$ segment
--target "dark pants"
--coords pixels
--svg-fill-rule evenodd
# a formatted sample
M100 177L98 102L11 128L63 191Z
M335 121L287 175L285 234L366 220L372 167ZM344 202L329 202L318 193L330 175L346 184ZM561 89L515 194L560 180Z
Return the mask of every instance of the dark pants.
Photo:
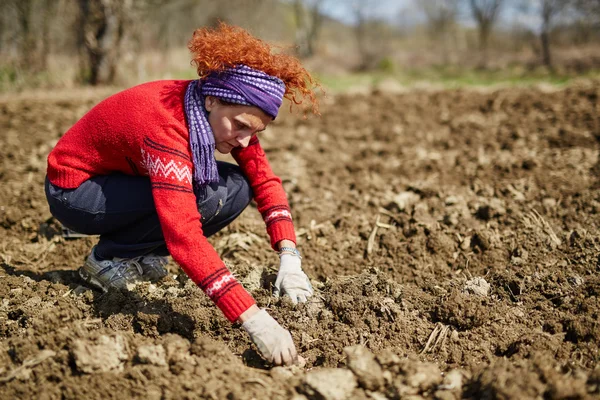
M66 227L76 232L93 235L101 235L96 250L96 255L108 259L113 257L132 258L151 253L165 257L168 253L151 192L151 185L148 177L127 175L118 173L89 179L75 189L63 189L53 185L46 178L45 187L46 195L52 215ZM248 182L238 166L224 162L217 162L220 178L219 182L195 190L196 198L204 234L207 238L222 229L239 216L252 199L252 192Z

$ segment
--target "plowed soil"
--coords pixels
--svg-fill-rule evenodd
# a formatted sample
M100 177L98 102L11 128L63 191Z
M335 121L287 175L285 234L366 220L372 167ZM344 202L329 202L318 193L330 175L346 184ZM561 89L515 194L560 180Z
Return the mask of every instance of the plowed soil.
M47 154L62 134L107 93L58 93L0 98L0 398L78 399L85 398L170 398L421 399L600 399L600 100L600 83L581 83L562 90L521 89L421 91L332 95L323 101L321 118L282 115L261 137L274 169L283 179L294 215L304 266L318 292L310 303L298 306L270 296L278 259L269 247L261 215L252 207L211 241L258 302L291 332L306 366L274 369L263 363L240 326L229 324L203 293L171 261L169 277L154 285L142 284L135 291L102 293L86 287L76 273L97 238L65 239L50 214L42 191Z

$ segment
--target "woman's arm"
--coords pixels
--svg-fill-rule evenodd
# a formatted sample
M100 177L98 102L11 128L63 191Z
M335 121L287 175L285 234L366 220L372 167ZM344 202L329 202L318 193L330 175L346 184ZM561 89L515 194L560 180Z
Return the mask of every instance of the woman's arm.
M212 299L230 321L235 321L255 303L254 299L239 283L227 268L203 233L195 196L192 185L192 164L189 154L182 141L166 136L153 140L147 137L142 144L140 170L148 174L151 182L154 202L167 247L174 259L191 279Z
M286 194L282 185L281 179L273 173L264 151L260 145L258 138L254 136L246 148L236 148L231 153L248 179L254 194L254 199L266 225L267 231L271 240L271 245L274 250L279 250L279 242L284 240L295 247L296 239L291 213Z

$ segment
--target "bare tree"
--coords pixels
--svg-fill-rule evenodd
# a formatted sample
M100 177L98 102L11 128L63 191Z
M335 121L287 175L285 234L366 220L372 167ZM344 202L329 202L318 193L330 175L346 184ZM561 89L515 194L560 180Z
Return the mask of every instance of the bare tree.
M14 60L16 65L22 70L32 72L37 72L42 71L46 68L50 45L49 32L50 21L54 16L54 2L47 0L6 0L0 7L3 17L0 23L0 30L4 37L5 31L12 31L8 36L10 37L9 42L13 42L11 47L18 49L18 56Z
M482 65L486 67L488 58L488 47L490 34L503 6L504 0L468 0L473 17L477 23L478 27L479 41L479 46L482 56Z
M24 65L33 66L35 59L35 53L36 41L34 29L35 25L32 20L33 0L23 0L15 2L16 9L21 32L22 41L21 48L22 62Z
M568 4L567 0L540 0L540 11L542 23L540 34L541 47L542 51L542 61L547 67L552 68L552 61L550 43L550 33L553 21L558 14L565 9Z
M298 54L301 57L309 57L315 54L315 45L318 39L324 17L322 12L326 0L294 0L293 4L296 27L296 36L295 40Z
M448 44L450 37L450 31L456 23L458 12L458 0L422 0L417 3L425 16L427 20L428 29L431 37L436 43L441 44L443 53L444 62L447 62L448 54Z
M346 3L350 6L354 19L354 32L360 61L359 70L365 70L372 69L380 63L382 59L390 54L390 39L392 35L390 25L384 22L380 19L374 16L378 2L374 0L350 0Z
M596 17L600 17L600 0L574 0L573 2L576 7L587 12L596 16Z
M588 22L597 29L600 28L600 0L570 0L575 10L579 12L580 17Z
M78 45L82 63L83 81L92 85L113 83L116 75L117 66L122 54L122 44L127 35L134 31L134 24L142 20L149 10L160 8L166 1L164 0L101 0L78 0L79 12L79 23L77 28L78 38Z
M120 56L121 46L129 21L132 4L132 0L78 0L80 13L79 24L79 46L81 54L83 80L93 85L110 83L114 80L118 61Z

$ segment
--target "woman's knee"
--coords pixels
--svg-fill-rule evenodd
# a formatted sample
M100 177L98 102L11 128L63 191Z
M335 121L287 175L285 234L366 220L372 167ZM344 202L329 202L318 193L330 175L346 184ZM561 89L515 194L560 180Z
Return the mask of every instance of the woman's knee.
M227 188L227 202L231 203L232 202L243 209L253 200L253 193L248 179L239 166L225 162L218 162L219 173Z

